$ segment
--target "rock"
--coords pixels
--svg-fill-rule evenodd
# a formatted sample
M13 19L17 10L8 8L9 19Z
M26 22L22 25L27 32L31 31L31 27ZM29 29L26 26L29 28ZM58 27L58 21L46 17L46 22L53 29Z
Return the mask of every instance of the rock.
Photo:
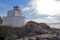
M31 21L27 22L27 24L25 26L26 31L29 33L34 32L32 33L41 34L48 33L52 33L54 31L45 23L38 23Z
M29 22L28 21L26 25L24 25L23 27L7 27L5 26L5 27L2 27L2 29L0 28L1 30L0 30L1 32L0 32L0 35L2 33L2 36L4 36L5 35L6 37L8 36L6 34L10 33L11 35L15 35L15 37L14 36L12 36L12 38L16 38L17 36L18 38L22 38L26 36L42 35L41 34L53 33L53 30L46 23L37 23L37 22L29 21ZM11 36L10 37L11 38ZM0 36L1 36L1 35Z

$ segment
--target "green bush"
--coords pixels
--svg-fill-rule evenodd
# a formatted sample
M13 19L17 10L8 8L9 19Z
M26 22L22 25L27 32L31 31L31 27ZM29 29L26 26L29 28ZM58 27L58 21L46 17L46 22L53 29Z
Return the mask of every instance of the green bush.
M2 19L0 15L0 24L2 24Z

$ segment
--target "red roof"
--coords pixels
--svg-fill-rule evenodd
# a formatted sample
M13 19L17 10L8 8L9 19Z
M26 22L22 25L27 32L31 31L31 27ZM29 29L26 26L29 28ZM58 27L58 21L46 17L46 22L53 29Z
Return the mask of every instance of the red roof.
M14 5L14 8L18 8L20 7L16 5L15 7Z

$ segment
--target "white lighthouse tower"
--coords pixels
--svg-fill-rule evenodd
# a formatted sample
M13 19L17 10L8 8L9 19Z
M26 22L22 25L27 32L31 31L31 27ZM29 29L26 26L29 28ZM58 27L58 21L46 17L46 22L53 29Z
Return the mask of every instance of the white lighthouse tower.
M13 7L13 10L8 11L7 16L5 17L3 17L3 21L2 25L5 26L5 25L15 27L20 27L24 25L25 25L26 21L26 19L22 12L21 11L19 7L19 5L18 7L17 5Z

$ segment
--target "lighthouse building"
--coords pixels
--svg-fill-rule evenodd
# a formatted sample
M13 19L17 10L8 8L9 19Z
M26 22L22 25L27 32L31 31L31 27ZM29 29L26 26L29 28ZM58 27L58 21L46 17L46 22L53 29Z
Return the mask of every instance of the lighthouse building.
M16 27L20 27L24 25L25 25L26 21L26 19L19 7L19 5L18 7L17 5L13 7L13 10L8 11L8 12L6 17L3 17L3 21L2 25L5 26L9 26Z

